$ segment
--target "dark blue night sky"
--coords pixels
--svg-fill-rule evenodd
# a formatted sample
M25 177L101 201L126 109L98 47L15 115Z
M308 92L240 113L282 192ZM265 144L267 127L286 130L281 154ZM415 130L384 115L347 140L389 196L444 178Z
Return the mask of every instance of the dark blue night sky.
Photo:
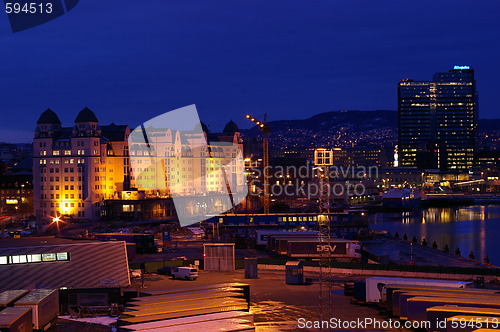
M242 127L251 127L243 116L248 112L259 118L266 112L270 120L303 118L321 112L346 109L397 109L397 83L402 77L429 81L434 73L451 69L456 64L469 65L475 69L480 95L480 118L500 118L498 103L500 68L500 2L495 0L403 1L316 1L270 0L254 1L82 0L75 8L58 19L25 31L12 34L5 14L0 12L0 115L0 141L30 142L38 115L48 107L58 113L64 125L71 125L78 111L87 105L105 125L112 122L134 126L164 112L190 104L196 104L202 119L214 131L219 131L231 118Z

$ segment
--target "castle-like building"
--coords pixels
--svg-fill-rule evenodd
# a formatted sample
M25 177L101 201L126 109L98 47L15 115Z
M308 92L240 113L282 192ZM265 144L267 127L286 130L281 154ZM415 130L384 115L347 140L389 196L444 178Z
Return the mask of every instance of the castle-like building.
M116 197L119 192L130 189L130 171L127 140L131 129L126 125L117 125L113 123L106 126L99 125L96 115L87 107L79 112L72 127L62 127L60 119L55 112L49 109L42 113L37 122L34 140L34 160L33 164L34 206L35 214L38 220L47 220L64 215L74 218L96 220L102 215L104 200Z
M107 214L120 215L150 209L146 206L138 207L133 201L153 199L167 199L173 195L203 195L217 192L227 195L228 185L236 191L246 186L245 178L237 175L243 173L242 153L243 147L239 129L235 123L231 121L226 125L222 133L212 134L203 123L201 131L186 132L148 128L152 132L157 132L158 141L151 147L150 143L131 140L133 144L129 147L130 128L126 125L101 125L93 111L86 107L77 114L73 127L63 127L59 118L55 112L49 109L42 113L37 122L34 139L33 178L35 215L39 221L49 221L60 216L84 220L97 220ZM171 211L162 211L173 204L161 204L149 208L155 210L155 217L172 216ZM216 165L225 164L225 172L215 172ZM157 151L153 160L151 151Z

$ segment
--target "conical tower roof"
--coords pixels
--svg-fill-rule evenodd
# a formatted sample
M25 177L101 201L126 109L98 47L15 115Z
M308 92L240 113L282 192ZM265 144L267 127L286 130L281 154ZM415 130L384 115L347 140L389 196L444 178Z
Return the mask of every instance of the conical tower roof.
M49 108L47 110L42 113L37 122L37 124L45 123L60 124L62 123L56 113Z
M87 107L86 107L80 111L77 116L75 120L75 122L98 122L98 120L96 116L93 111L92 111Z
M240 130L236 123L231 120L231 121L228 122L224 128L223 133L229 133L240 132Z

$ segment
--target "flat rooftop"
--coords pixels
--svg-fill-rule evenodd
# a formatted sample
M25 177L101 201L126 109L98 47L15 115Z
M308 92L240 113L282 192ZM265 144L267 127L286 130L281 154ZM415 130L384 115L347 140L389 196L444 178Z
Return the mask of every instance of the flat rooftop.
M109 242L109 241L96 240L79 238L73 238L57 237L51 236L53 237L27 237L17 238L0 239L0 248L30 247L35 247L53 245L81 244L84 243ZM117 242L116 240L112 242Z

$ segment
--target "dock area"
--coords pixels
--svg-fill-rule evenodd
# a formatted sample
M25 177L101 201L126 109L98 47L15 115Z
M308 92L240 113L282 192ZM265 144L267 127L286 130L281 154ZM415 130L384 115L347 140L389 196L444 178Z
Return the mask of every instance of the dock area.
M498 267L465 257L443 252L439 250L413 243L396 239L378 239L376 240L363 241L363 251L366 252L369 258L379 263L405 265L434 266L464 267L469 268L498 268Z

